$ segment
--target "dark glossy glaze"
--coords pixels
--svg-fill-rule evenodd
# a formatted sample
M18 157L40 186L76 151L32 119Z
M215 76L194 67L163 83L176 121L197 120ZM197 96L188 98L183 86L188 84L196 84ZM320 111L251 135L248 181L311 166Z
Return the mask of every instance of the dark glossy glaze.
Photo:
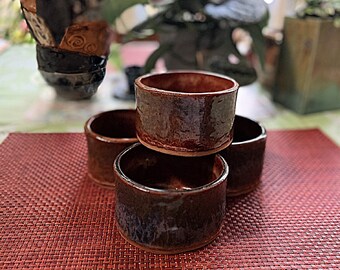
M90 118L86 123L84 127L88 149L88 174L91 179L100 184L106 186L114 186L114 175L112 170L113 162L117 155L124 149L137 141L135 134L135 110L115 110L101 113Z
M219 153L226 159L226 160L230 168L230 172L228 177L227 196L235 196L247 193L256 188L260 181L262 172L265 152L266 140L267 137L265 128L256 122L248 118L236 115L234 126L234 138L233 142L229 147Z
M227 166L221 155L213 155L202 157L184 157L172 156L151 150L138 143L124 150L116 159L114 165L115 174L117 175L115 188L116 196L115 212L117 220L117 225L123 237L138 247L157 253L177 253L196 249L205 245L215 239L219 232L225 213L226 193L226 179L228 172Z
M99 86L102 82L105 76L106 72L106 68L102 68L94 71L90 71L86 73L65 73L47 72L42 70L38 70L42 76L49 85L53 87L57 95L62 98L70 100L77 100L86 99L90 98L96 93Z
M38 66L39 69L48 72L73 73L78 73L94 71L106 67L107 58L103 57L86 55L82 53L69 51L64 50L50 47L45 47L38 44L36 46L36 54Z
M138 139L147 147L168 154L183 156L201 156L215 153L227 147L232 142L232 135L231 133L235 115L235 110L238 86L236 82L229 78L214 74L195 71L179 71L160 74L147 75L140 77L136 80L136 96L137 108L136 127Z

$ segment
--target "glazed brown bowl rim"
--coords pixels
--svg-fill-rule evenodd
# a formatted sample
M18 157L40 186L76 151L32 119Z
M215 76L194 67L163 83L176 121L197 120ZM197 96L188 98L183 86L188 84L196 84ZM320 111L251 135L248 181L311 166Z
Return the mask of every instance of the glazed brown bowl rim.
M156 93L160 93L164 95L179 96L201 96L218 95L230 93L237 91L239 89L239 85L236 80L230 77L216 73L207 71L199 70L169 70L169 71L158 73L151 73L145 74L136 78L135 83L139 88L139 89L147 91ZM167 90L148 86L140 82L144 79L149 77L162 75L164 74L200 74L212 76L217 77L231 81L233 84L233 86L229 88L217 91L205 92L183 92Z
M262 124L247 117L238 115L235 115L235 119L238 118L242 118L257 125L261 130L261 134L251 139L237 142L232 141L231 146L237 146L249 144L263 140L265 140L267 137L267 133L265 128Z
M197 187L193 188L180 190L172 189L164 189L152 188L141 184L131 179L127 176L125 174L122 170L118 165L123 156L132 149L140 146L145 147L144 145L139 142L137 142L123 150L122 152L118 154L113 164L114 173L117 174L119 179L123 179L124 183L131 187L131 188L136 189L140 191L145 192L162 195L170 194L172 195L189 194L187 195L203 192L211 189L221 184L225 181L227 181L227 177L229 173L229 167L225 159L219 154L214 154L222 163L223 169L220 175L216 179L212 181L207 184ZM150 149L146 148L149 150L154 151Z
M92 122L101 116L105 114L107 114L115 112L126 112L135 111L132 109L120 109L118 110L114 110L104 111L96 114L90 117L86 122L84 126L85 134L86 134L97 140L99 140L108 143L134 143L138 142L138 141L137 137L133 138L118 138L108 137L97 133L92 130L91 126Z

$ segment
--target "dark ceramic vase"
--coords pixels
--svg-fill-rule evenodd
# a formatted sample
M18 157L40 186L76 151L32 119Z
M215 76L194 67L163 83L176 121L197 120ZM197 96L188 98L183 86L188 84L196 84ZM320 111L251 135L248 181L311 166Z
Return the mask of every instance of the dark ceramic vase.
M36 48L37 61L39 70L42 76L49 85L53 87L58 97L74 100L87 99L94 95L104 78L106 70L106 62L109 51L111 37L110 26L102 19L100 10L101 4L101 0L87 1L62 0L56 1L34 0L21 0L21 10L33 37L37 43Z

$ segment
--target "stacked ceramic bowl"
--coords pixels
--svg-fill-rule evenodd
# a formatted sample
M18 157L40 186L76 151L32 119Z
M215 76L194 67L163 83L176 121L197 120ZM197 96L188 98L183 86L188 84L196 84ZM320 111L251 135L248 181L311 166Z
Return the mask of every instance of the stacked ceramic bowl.
M109 53L110 39L110 33L108 24L104 21L100 19L100 0L90 1L77 0L73 1L67 0L54 1L36 0L21 0L21 6L22 12L32 35L37 42L36 49L38 68L41 74L48 84L54 88L58 96L68 99L81 99L88 98L95 94L105 75L106 69L106 60Z
M217 237L225 215L228 166L222 156L216 153L230 145L232 141L232 134L238 85L234 80L216 74L194 71L178 71L159 74L147 74L136 79L136 134L140 143L132 146L123 151L114 162L116 203L115 211L119 232L131 243L147 250L159 253L177 253L199 248L207 244Z
M255 188L261 176L266 135L264 128L252 120L235 115L235 110L238 85L233 79L216 74L197 71L174 71L158 74L148 74L135 79L137 110L119 110L104 112L90 118L84 126L88 145L88 176L97 183L115 188L115 213L118 230L125 239L134 245L151 252L172 254L196 249L206 245L215 239L219 234L225 214L227 196L234 196L249 192Z

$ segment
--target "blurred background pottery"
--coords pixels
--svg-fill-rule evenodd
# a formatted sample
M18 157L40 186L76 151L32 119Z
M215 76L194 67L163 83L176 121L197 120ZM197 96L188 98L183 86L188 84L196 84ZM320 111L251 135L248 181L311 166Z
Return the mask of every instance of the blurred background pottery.
M113 162L117 155L124 149L132 144L138 142L135 133L135 110L113 110L100 113L89 118L85 124L84 129L87 141L88 153L88 176L94 181L102 186L113 187L114 185L114 175L112 170Z
M47 83L54 88L57 95L65 99L78 100L91 97L95 94L105 75L106 62L110 51L109 50L111 42L111 31L110 26L106 21L101 18L101 0L82 1L66 0L52 1L38 0L34 1L26 0L21 0L21 10L32 35L36 42L36 53L39 71Z
M108 28L108 24L104 21L93 21L89 22L78 22L67 27L65 34L62 39L58 48L70 51L78 52L86 54L91 55L101 56L109 54L110 41L110 32Z
M213 155L202 157L187 157L171 156L149 149L138 143L131 146L118 155L114 163L114 171L116 176L115 199L115 212L118 228L122 236L134 245L146 250L157 253L165 253L169 254L183 252L199 248L206 245L215 239L220 231L225 212L226 200L226 191L228 167L224 159L219 155Z
M26 20L28 28L30 29L30 32L33 37L37 42L37 43L41 44L45 46L56 46L56 43L54 38L48 27L45 22L41 17L36 14L36 9L35 5L28 5L28 0L26 4L29 9L26 9L24 5L22 3L22 13Z
M260 124L248 118L236 115L234 125L234 138L232 144L227 148L220 152L227 162L229 166L230 170L228 178L227 192L227 196L235 196L247 193L255 189L261 179L262 172L265 153L265 149L267 136L265 128Z
M123 69L125 77L124 83L123 83L121 87L115 87L115 92L114 90L113 96L118 99L125 100L135 100L135 79L144 74L144 70L142 67L135 65L128 65Z
M67 73L47 72L43 70L38 70L47 83L55 89L57 96L66 99L72 100L76 100L87 99L91 97L96 93L99 86L102 82L105 76L106 68L100 68L100 69L92 71L81 73Z
M232 79L221 75L202 71L171 71L164 73L143 75L135 80L137 109L136 126L137 136L140 142L148 148L168 154L182 156L201 156L215 153L227 147L232 142L232 127L235 115L235 109L238 87L238 83Z
M38 67L41 70L48 72L73 73L89 72L104 68L106 67L107 59L106 57L101 57L93 55L87 55L82 53L69 51L64 50L50 47L46 47L38 44L36 44L36 52Z

